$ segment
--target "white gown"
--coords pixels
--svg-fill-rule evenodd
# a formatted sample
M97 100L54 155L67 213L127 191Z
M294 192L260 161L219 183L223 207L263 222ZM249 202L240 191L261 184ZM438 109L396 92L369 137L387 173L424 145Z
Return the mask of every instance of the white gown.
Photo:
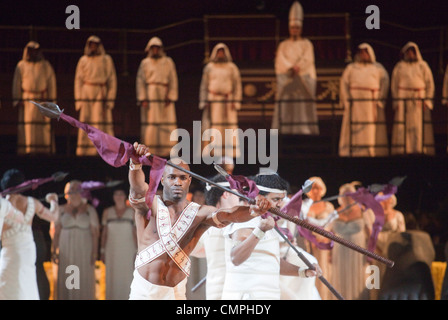
M134 264L135 257L137 250L136 244L133 237L134 221L133 216L134 212L132 208L127 209L120 219L117 215L114 207L109 207L107 213L107 220L103 218L103 225L107 223L107 239L105 247L106 284L106 300L124 300L128 299L130 292L130 286L133 278Z
M36 263L36 248L32 232L31 221L35 213L33 199L29 196L27 210L24 216L23 223L19 223L8 217L4 217L4 224L12 227L2 233L2 248L0 252L0 300L39 300L39 294L37 285L36 270L35 261Z

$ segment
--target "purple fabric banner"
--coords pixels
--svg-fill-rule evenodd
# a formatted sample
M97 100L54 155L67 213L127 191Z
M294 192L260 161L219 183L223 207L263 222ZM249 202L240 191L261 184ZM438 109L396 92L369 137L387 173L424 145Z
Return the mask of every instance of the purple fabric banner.
M381 231L384 224L384 211L380 203L376 200L374 195L368 189L364 188L359 188L356 192L350 193L346 193L347 196L349 196L359 203L372 210L375 216L375 220L372 227L372 232L369 238L368 245L368 251L374 252L376 245L377 238L380 231Z
M135 153L133 145L129 143L107 134L97 128L81 122L61 112L60 118L72 125L85 131L97 150L102 159L111 166L118 167L124 166L131 159L144 165L151 166L149 181L149 187L145 197L146 203L150 209L162 176L167 160L153 155L149 158L144 156L138 157ZM151 209L148 210L147 218L149 219L151 215Z
M294 217L300 218L301 209L302 203L302 199L303 189L299 190L281 210L282 212ZM300 235L311 242L315 244L317 248L324 250L328 250L332 249L334 245L334 241L326 242L320 242L312 232L312 231L297 225L297 228ZM316 226L317 229L321 227Z

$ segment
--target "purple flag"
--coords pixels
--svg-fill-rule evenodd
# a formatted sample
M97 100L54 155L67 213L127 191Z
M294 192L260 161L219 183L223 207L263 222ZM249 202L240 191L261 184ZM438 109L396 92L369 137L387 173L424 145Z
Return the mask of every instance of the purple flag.
M381 231L384 224L384 211L380 203L376 200L374 195L370 191L365 188L359 188L356 192L350 193L346 193L346 196L349 196L359 203L363 205L367 208L371 208L375 216L375 220L372 227L372 232L369 239L368 244L368 251L374 252L376 245L377 238L380 231Z
M253 199L258 195L259 191L257 187L255 182L251 180L244 176L242 176L230 175L230 174L226 176L226 178L229 183L231 189L236 189L240 193L247 197Z
M34 190L40 185L54 180L54 178L53 177L49 177L47 178L41 178L29 180L24 182L19 185L3 190L1 193L2 196L8 194L16 193L20 193L30 189Z
M300 218L301 209L302 203L302 199L303 189L299 190L281 210L284 213L294 217ZM315 244L317 248L324 250L328 250L332 249L334 245L333 241L327 242L329 243L324 242L320 242L311 231L298 225L297 224L297 228L300 235L311 242ZM315 226L317 229L321 227Z
M135 153L133 145L129 143L107 134L97 128L81 122L61 112L59 117L61 118L73 126L81 129L85 131L97 150L102 159L111 166L118 167L126 165L129 159L131 159L144 165L151 166L149 181L149 187L145 196L146 204L151 208L153 200L162 176L165 165L167 160L153 155L149 158L144 156L138 157ZM151 209L148 210L147 218L149 219L151 214Z

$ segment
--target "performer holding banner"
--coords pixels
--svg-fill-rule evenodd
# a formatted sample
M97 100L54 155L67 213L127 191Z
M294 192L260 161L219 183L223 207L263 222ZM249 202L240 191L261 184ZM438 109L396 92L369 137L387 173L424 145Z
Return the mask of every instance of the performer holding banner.
M43 114L51 118L62 119L73 126L85 131L104 161L115 168L125 165L131 159L129 179L133 181L131 185L130 199L139 216L137 223L137 234L140 248L150 246L152 250L147 251L142 258L148 265L135 274L141 280L136 280L137 286L141 285L145 287L142 295L136 294L137 297L147 298L152 294L147 294L147 290L151 290L152 284L146 280L150 279L158 284L155 290L158 297L159 289L169 292L162 293L162 297L170 299L175 297L174 287L185 279L177 268L173 269L176 264L181 269L187 271L189 266L186 253L190 254L200 237L209 226L223 226L232 222L243 222L252 219L254 215L259 215L267 211L346 246L367 256L375 259L391 267L395 263L359 246L298 218L298 213L291 215L282 211L294 209L286 206L280 210L271 206L265 198L256 194L250 197L230 189L221 186L189 170L186 164L177 165L162 158L150 154L147 146L137 143L131 144L116 138L64 114L57 104L50 103L35 104ZM251 206L237 207L227 210L217 210L213 207L202 206L197 209L191 207L186 198L191 177L214 185L245 200ZM166 233L168 218L167 214L176 216L185 215L177 227L172 229L171 234ZM164 192L162 206L158 205L160 201L155 196L162 177L168 177L168 181L163 182ZM145 175L140 171L142 165L151 166L149 177L149 183L145 183ZM152 212L158 213L157 207L161 208L158 225L150 219ZM242 185L231 189L241 190L248 182L235 180L234 183ZM363 195L359 200L373 207L371 199ZM164 255L165 249L175 262L168 263L168 255ZM191 214L196 212L197 217L191 222ZM299 197L294 196L290 202L294 204ZM179 240L184 234L188 235L183 242ZM159 239L155 234L158 230L161 235ZM315 267L307 263L310 269ZM144 216L145 209L149 212ZM151 258L155 256L153 264ZM180 247L177 241L182 242ZM142 278L141 273L147 278ZM184 213L188 209L189 213Z
M191 181L191 176L171 166L165 166L161 180L163 195L155 197L151 207L148 206L145 200L149 186L145 181L145 175L140 164L131 159L129 175L130 188L129 201L136 211L135 217L137 230L138 252L135 263L134 279L131 285L130 299L159 299L174 299L178 300L186 299L185 287L191 266L189 256L203 233L210 227L223 227L232 222L242 222L250 220L255 216L265 213L270 207L270 202L258 195L256 205L246 206L236 206L229 209L217 209L211 206L201 206L186 199ZM139 156L150 156L148 148L142 144L134 143L135 152ZM181 162L179 166L189 168L186 163ZM151 213L151 217L147 216L149 208Z

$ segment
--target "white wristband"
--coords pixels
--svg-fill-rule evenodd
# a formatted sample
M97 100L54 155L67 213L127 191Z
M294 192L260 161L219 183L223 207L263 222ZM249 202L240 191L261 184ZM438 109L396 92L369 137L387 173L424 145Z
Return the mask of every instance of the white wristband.
M141 163L136 164L134 163L133 162L131 158L129 164L129 169L132 171L141 169L142 167Z
M266 232L262 231L259 227L257 227L253 230L252 234L253 232L254 236L261 240L264 237L265 233Z

